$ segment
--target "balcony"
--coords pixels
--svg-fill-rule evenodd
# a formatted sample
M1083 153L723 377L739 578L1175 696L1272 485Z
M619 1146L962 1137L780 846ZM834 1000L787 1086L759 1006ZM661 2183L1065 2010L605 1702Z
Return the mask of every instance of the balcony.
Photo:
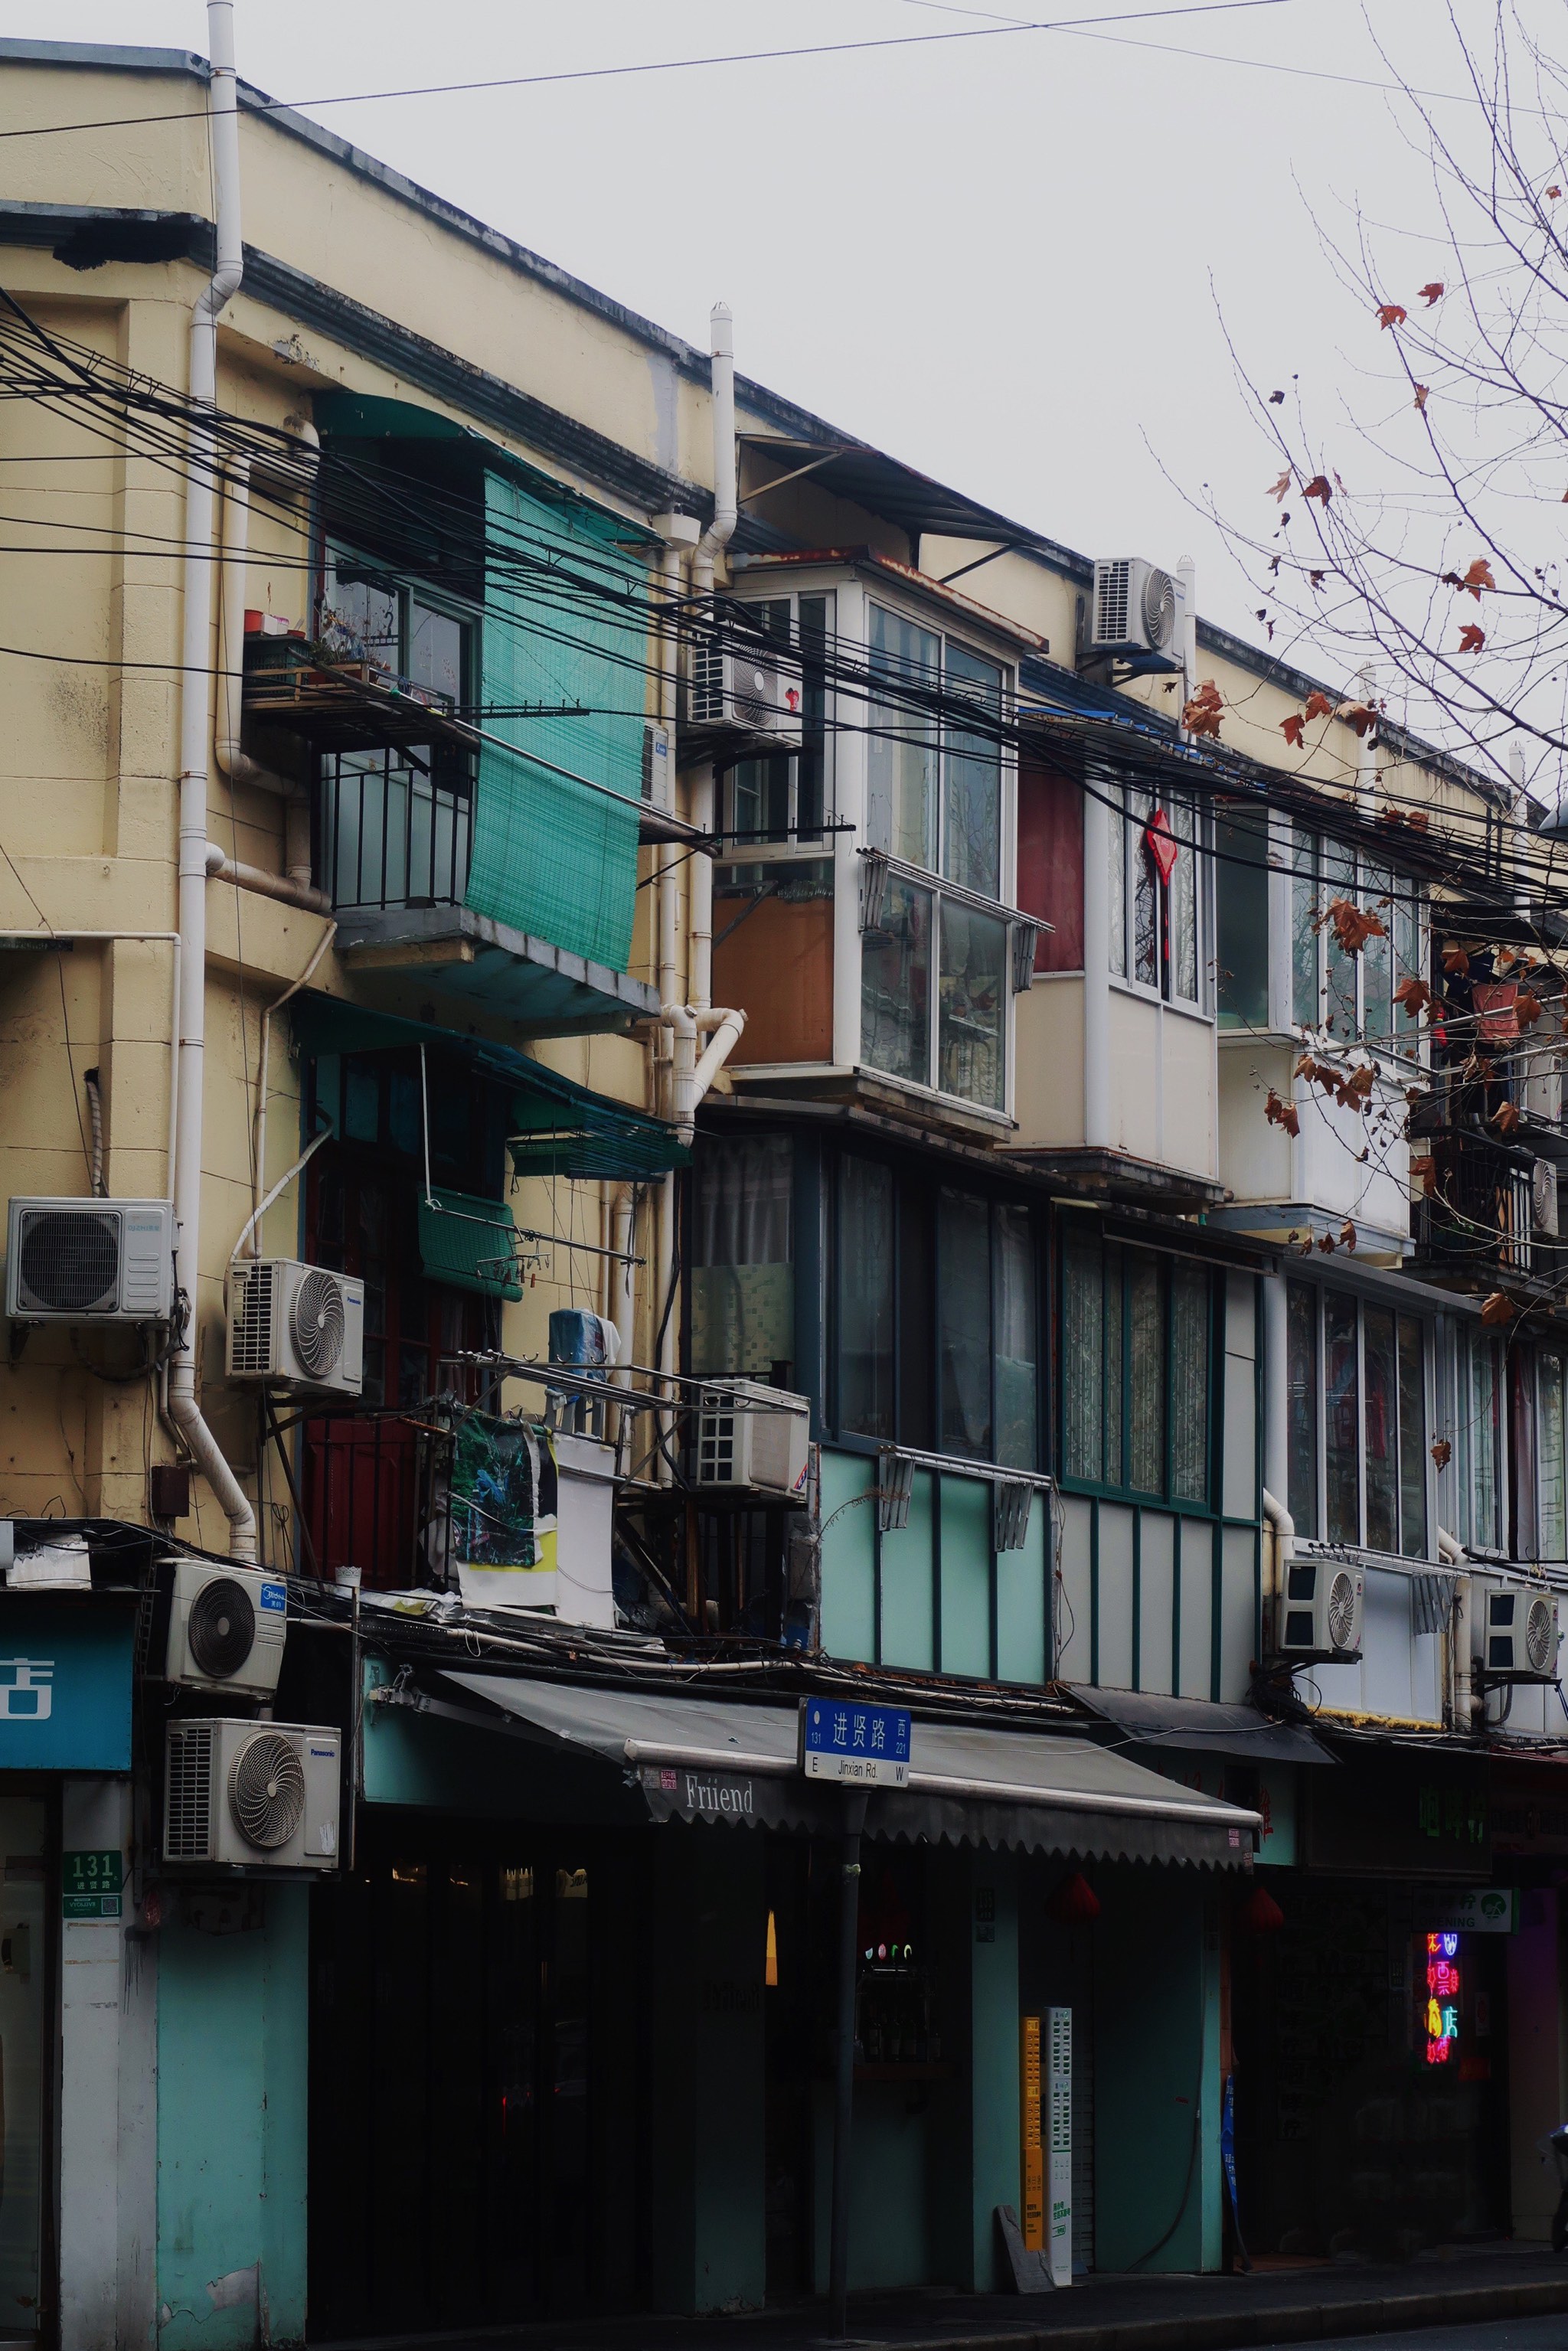
M1527 1278L1538 1270L1533 1236L1532 1154L1490 1138L1477 1127L1448 1123L1412 1139L1412 1153L1431 1157L1433 1190L1416 1197L1412 1220L1418 1259L1430 1270L1463 1281L1490 1282L1498 1277Z

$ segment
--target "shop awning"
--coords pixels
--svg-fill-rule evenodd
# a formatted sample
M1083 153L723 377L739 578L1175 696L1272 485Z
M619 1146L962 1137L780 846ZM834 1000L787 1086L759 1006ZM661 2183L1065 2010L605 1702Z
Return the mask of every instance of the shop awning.
M591 1179L643 1180L690 1162L671 1124L591 1091L514 1048L393 1015L362 1004L307 990L289 1007L296 1041L307 1054L339 1054L419 1048L458 1056L478 1075L510 1089L513 1137L508 1145L517 1176L546 1174Z
M1258 1813L1198 1795L1100 1746L1074 1738L918 1720L914 1724L909 1785L870 1793L865 1834L897 1841L979 1844L1117 1860L1181 1862L1213 1867L1250 1867L1260 1822ZM833 1834L842 1819L842 1790L802 1776L798 1767L798 1709L471 1674L442 1673L437 1681L450 1698L423 1700L432 1711L507 1726L559 1751L561 1746L598 1758L641 1797L647 1817Z
M1247 1704L1226 1704L1072 1684L1070 1694L1090 1713L1122 1731L1132 1743L1170 1751L1257 1763L1333 1764L1337 1760L1304 1725L1271 1720Z

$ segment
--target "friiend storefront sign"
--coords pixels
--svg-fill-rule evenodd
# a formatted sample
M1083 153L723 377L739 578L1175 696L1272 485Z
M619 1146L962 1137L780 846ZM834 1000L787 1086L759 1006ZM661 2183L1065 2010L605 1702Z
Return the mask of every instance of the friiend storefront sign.
M91 1597L69 1604L3 1594L0 1598L0 1771L126 1773L131 1761L132 1613L128 1606Z

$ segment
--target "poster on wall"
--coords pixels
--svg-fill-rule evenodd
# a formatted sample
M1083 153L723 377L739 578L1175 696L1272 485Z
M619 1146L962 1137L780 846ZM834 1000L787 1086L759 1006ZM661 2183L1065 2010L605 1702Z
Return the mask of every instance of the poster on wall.
M1048 2241L1046 2251L1053 2285L1071 2286L1072 2276L1072 2022L1071 2008L1051 2008L1046 2011L1047 2179Z

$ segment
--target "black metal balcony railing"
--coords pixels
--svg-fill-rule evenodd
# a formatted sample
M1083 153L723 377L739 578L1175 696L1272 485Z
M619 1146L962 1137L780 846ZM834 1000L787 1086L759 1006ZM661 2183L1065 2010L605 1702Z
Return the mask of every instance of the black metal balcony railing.
M1457 1272L1469 1266L1479 1274L1493 1271L1528 1276L1532 1268L1532 1155L1493 1140L1478 1130L1449 1127L1412 1140L1414 1152L1431 1155L1434 1188L1416 1201L1414 1233L1420 1250L1449 1262Z
M340 912L462 904L467 884L472 800L469 788L446 783L391 751L383 754L343 754L323 760L318 810L317 871L320 884Z

